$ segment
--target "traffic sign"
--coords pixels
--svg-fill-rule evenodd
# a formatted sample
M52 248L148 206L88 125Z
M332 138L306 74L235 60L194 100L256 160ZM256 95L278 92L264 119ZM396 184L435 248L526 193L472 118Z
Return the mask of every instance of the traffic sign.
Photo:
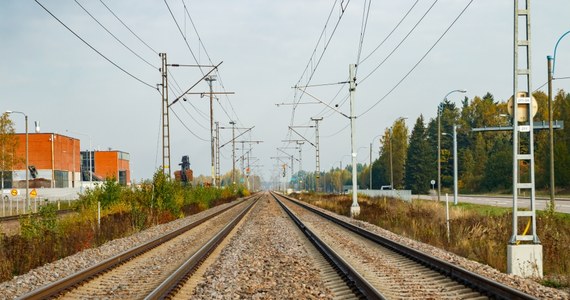
M32 189L31 193L30 191L30 196L32 199L37 197L37 193L36 189Z
M14 196L15 196L19 195L19 191L16 189L12 189L11 191L11 195Z

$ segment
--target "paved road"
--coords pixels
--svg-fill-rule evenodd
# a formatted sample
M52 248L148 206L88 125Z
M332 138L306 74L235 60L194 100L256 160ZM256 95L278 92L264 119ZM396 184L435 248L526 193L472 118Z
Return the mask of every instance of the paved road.
M458 200L460 202L472 203L476 204L489 205L504 207L512 207L512 196L491 196L469 195L459 195ZM570 199L566 198L556 198L556 212L570 213ZM536 199L537 210L544 210L549 199L540 197ZM437 195L413 195L413 199L437 200ZM528 198L519 198L519 207L530 207L529 200ZM451 204L453 201L453 195L451 193L448 198ZM445 202L445 194L441 196L441 200Z

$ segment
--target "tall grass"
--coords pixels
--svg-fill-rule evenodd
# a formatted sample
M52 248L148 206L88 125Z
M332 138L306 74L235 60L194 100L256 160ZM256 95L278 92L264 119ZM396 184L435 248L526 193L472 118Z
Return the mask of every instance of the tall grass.
M248 191L241 187L230 187L222 189L206 187L189 187L167 179L159 169L151 181L144 182L134 187L122 187L113 180L108 180L101 185L82 194L74 206L78 213L57 219L55 204L42 206L37 216L28 216L20 219L21 234L12 236L0 234L0 283L39 266L73 254L88 248L99 246L110 240L127 236L154 225L163 223L205 210L211 207L232 201L239 197L248 195ZM102 207L100 227L98 224L97 214L98 202Z
M360 197L359 202L361 213L357 218L396 233L449 251L472 260L491 266L506 273L507 264L506 249L512 230L512 213L510 209L489 207L481 205L463 204L456 206L450 206L450 240L447 239L445 204L431 201L414 200L410 203L394 199L376 198L371 199ZM570 253L567 248L570 243L570 215L546 211L537 211L537 230L543 249L543 262L544 278L543 283L558 287L570 287ZM302 200L342 215L349 216L352 200L347 196L332 196L302 195ZM527 222L523 220L519 222L519 232L523 231Z

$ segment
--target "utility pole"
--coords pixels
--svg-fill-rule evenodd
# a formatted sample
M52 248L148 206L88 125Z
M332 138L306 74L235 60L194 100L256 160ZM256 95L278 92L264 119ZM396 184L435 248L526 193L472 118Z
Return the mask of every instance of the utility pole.
M351 136L352 175L352 195L351 216L356 217L360 212L360 208L358 203L357 194L357 164L356 157L357 155L355 143L355 121L356 117L355 112L355 95L356 83L355 72L356 64L349 64L349 82L350 104L350 114Z
M542 277L543 273L543 249L537 234L536 217L535 179L533 118L535 114L533 106L531 71L531 51L530 0L514 0L514 7L513 84L512 112L513 136L513 210L512 233L507 249L507 273L523 276ZM530 195L530 207L526 210L519 210L518 192L527 190ZM527 220L527 228L531 228L530 233L524 232L519 234L518 218L523 218L523 222ZM520 167L524 164L528 166L529 176L523 176ZM522 83L519 87L519 79Z
M215 140L216 145L215 146L216 152L215 150L216 155L215 162L215 175L217 186L219 187L221 186L220 165L220 155L219 150L220 146L219 143L220 141L219 122L216 121L215 124L216 129Z
M319 180L320 178L320 154L319 139L320 141L319 134L319 121L323 121L323 117L319 117L321 118L311 118L311 120L315 122L315 132L316 138L315 136L316 142L315 140L316 150L316 182L315 180L317 194L320 190Z
M204 79L208 82L210 91L209 94L210 116L210 122L211 144L211 168L212 186L216 186L215 165L215 145L213 127L214 123L213 110L213 86L212 82L216 80L215 76L212 76L212 75Z
M170 157L170 141L169 118L168 89L167 66L167 53L160 53L159 55L162 60L162 65L161 72L162 82L161 84L162 90L161 94L162 96L162 154L163 157L162 162L163 172L169 180L171 176Z
M553 122L552 92L552 81L553 77L552 64L553 59L551 56L547 56L548 83L548 110L549 132L549 145L550 169L550 205L553 211L555 210L555 184L554 159L555 161L554 152Z
M315 122L315 126L289 126L289 129L298 135L305 141L312 145L316 150L316 164L315 185L315 191L318 192L319 190L319 185L318 185L320 174L320 158L319 141L319 137L318 122L324 120L321 116L320 118L311 118L311 120ZM315 143L310 141L293 128L315 128L315 136L316 140ZM291 142L297 140L285 140L282 142Z
M235 121L231 121L230 123L232 126L232 185L235 185L235 144Z
M235 154L235 143L237 138L252 130L255 126L248 128L239 128L235 127L236 123L236 122L232 121L228 122L233 126L231 127L219 127L219 129L232 129L232 139L228 142L227 142L222 145L217 147L218 154L220 150L220 149L225 146L231 142L232 144L232 184L235 184L235 161L236 163ZM245 131L241 133L237 136L235 134L235 129L245 129Z

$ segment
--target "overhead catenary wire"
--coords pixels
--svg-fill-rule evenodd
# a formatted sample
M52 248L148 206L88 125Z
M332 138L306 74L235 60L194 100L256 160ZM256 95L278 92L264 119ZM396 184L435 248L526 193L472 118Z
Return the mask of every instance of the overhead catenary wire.
M110 59L106 56L85 40L58 18L49 10L37 0L34 0L37 4L69 31L86 45L106 60L121 71L137 81L153 89L158 91L158 87L152 85L144 81L126 70Z
M362 51L362 48L364 43L364 39L368 22L368 21L370 10L372 0L368 0L368 6L366 6L366 0L365 0L364 5L363 13L362 17L361 28L359 44L357 53L356 64L355 76L356 76L358 69L359 64Z
M460 13L433 44L408 72L382 97L371 106L358 116L356 117L361 117L369 112L376 106L385 99L413 72L443 38L456 23L465 12L474 0L470 0Z
M300 83L305 75L310 65L311 69L311 74L309 75L305 85L309 85L326 52L331 41L335 34L347 8L351 0L349 0L343 8L341 13L335 25L331 34L326 42L320 55L317 61L315 66L312 66L311 67L312 63L321 40L325 33L327 28L328 23L336 6L337 1L335 1L332 7L326 22L313 51L307 64L300 78L295 86L300 86ZM290 123L291 125L294 123L294 119L296 107L295 104L292 109L292 114ZM297 102L300 102L304 94L301 93Z
M176 26L184 41L194 60L198 66L199 69L203 76L205 74L201 66L200 65L198 60L191 48L186 37L183 32L168 3L167 0L163 0Z
M380 42L378 46L376 46L374 50L373 50L364 58L360 61L358 61L358 65L363 63L375 53L392 35L399 27L408 16L417 4L418 4L419 0L416 0L413 4L407 11L404 15L396 25L384 39Z
M171 110L171 111L175 116L187 130L189 132L195 137L200 140L206 142L211 142L209 141L211 140L202 138L193 132L181 119L176 113L174 110Z
M435 0L422 16L403 38L386 57L370 72L359 82L361 84L380 68L400 47L414 31L425 18L439 0Z
M154 69L158 70L159 68L155 66L151 63L145 59L129 47L122 41L116 36L105 26L92 14L80 3L79 4L78 0L74 0L77 5L84 11L101 27L119 43L124 47L130 52L148 65Z
M214 64L206 48L194 22L188 10L186 5L185 0L181 0L186 14L198 39L198 41L203 50L210 64ZM224 112L230 120L236 120L239 125L243 127L243 125L232 103L227 95L224 95L231 109L234 114L235 118L232 118L224 109ZM220 71L216 69L216 73L218 77L218 81L220 84L220 86L224 92L227 92L225 88L222 76ZM219 105L222 106L222 103L218 101Z
M146 42L129 26L106 4L101 0L99 0L104 7L127 29L131 34L137 38L140 42L157 55L160 54ZM168 71L169 78L174 82L174 85L170 85L168 86L173 89L175 85L178 93L182 93L182 89L180 85L172 73L170 69L166 71ZM205 116L205 113L200 110L195 106L191 103L190 104L201 116ZM207 115L205 118L207 119Z
M159 53L145 42L142 38L138 35L127 25L102 1L104 0L99 0L113 16L129 31L142 43L149 49L157 55L159 55Z

